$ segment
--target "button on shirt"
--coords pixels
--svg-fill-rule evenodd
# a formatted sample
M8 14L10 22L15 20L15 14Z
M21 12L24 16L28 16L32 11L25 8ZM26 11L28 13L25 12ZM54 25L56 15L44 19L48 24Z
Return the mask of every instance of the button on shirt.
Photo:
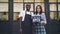
M22 21L24 21L25 17L25 14L29 14L29 15L33 16L33 12L23 11L21 11L19 15L19 18L21 16L22 17Z

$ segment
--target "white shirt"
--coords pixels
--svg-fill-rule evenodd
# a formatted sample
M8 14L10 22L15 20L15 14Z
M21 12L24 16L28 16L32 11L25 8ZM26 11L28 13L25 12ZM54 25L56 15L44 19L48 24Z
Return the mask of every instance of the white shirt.
M21 16L22 17L22 21L24 21L25 17L25 13L30 15L33 16L33 12L23 11L21 11L19 15L19 18Z

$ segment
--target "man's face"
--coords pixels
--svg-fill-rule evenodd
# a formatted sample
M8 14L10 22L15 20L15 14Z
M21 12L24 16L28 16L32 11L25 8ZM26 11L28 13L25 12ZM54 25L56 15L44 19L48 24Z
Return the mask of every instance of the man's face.
M30 11L30 7L31 9L30 5L26 5L26 10L29 11Z

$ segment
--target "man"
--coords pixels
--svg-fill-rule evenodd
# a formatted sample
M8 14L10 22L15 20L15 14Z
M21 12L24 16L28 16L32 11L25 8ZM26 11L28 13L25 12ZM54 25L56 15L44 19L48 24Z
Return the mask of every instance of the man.
M32 12L31 14L30 9L31 8L30 4L27 4L26 6L26 10L25 11L21 11L19 15L20 19L20 32L23 34L32 34L32 21L31 16Z

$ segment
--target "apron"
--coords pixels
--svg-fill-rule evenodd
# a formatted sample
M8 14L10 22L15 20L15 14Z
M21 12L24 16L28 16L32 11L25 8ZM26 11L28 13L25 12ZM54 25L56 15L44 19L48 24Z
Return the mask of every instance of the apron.
M22 26L22 34L32 34L32 22L31 15L27 14L25 14L25 18Z

